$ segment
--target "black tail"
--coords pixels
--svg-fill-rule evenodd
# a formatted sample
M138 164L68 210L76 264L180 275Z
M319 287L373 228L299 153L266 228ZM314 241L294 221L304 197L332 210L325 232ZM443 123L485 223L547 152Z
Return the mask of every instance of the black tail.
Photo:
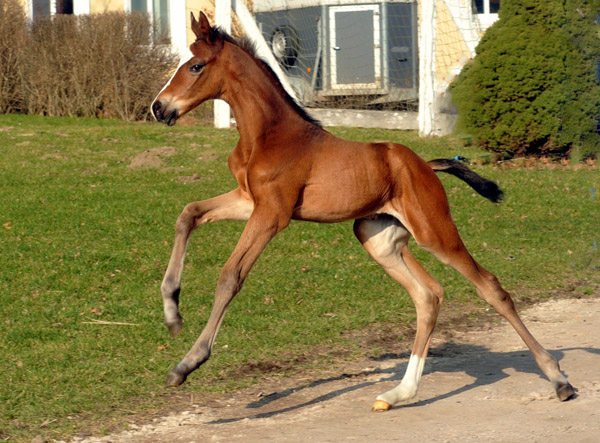
M457 177L464 181L469 185L477 192L484 197L496 203L500 201L503 197L503 192L497 184L480 176L465 165L457 160L447 159L437 159L427 162L433 170L448 173Z

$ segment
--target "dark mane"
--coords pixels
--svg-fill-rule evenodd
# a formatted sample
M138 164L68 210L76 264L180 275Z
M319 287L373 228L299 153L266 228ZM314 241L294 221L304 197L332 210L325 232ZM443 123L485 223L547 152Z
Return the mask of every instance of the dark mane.
M212 29L220 38L241 48L254 58L270 77L274 85L280 92L288 104L306 121L321 128L322 127L321 122L313 117L286 91L277 75L266 61L261 58L257 55L257 49L255 44L251 39L246 36L238 40L230 35L219 27L215 25Z

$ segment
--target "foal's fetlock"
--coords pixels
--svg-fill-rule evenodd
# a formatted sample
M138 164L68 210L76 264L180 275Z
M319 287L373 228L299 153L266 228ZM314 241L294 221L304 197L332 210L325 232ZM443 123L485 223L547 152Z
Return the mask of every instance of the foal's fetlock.
M181 316L179 315L177 319L175 321L167 322L165 323L167 327L172 338L174 338L178 336L178 335L181 331L183 327L183 321Z
M555 389L557 397L560 401L565 401L571 399L575 394L575 390L570 383L567 382L555 383Z
M168 285L172 283L167 279L162 285L164 304L164 312L165 324L169 330L170 333L173 338L177 336L182 329L183 321L178 309L180 289L178 285L173 291L169 290Z

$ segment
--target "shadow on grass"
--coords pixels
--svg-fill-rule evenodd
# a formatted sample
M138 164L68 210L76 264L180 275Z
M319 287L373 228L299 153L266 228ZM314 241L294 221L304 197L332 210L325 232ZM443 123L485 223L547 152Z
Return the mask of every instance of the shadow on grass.
M530 352L526 350L510 352L491 352L486 347L449 342L441 346L430 350L423 375L435 372L450 373L463 372L474 378L473 382L452 391L440 394L434 397L395 408L417 407L427 405L462 393L481 386L491 385L510 376L504 370L510 369L518 372L536 374L544 378ZM281 400L287 400L288 405L268 411L236 417L214 420L208 424L222 424L235 422L247 419L260 419L267 418L315 405L353 391L377 384L393 381L400 381L406 369L409 353L385 354L370 359L376 361L403 359L406 360L392 368L361 371L352 374L344 373L334 377L320 379L301 386L291 388L265 396L259 400L248 404L246 409L261 409ZM358 379L356 384L339 389L332 390L306 401L299 400L295 403L290 397L309 389L352 378ZM582 350L600 356L600 349L585 347L575 347L549 351L559 362L564 358L565 352ZM375 381L358 381L375 374L390 375Z

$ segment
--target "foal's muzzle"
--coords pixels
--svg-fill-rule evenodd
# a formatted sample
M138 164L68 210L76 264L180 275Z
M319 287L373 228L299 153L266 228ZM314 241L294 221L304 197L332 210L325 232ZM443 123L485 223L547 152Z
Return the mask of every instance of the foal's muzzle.
M158 99L151 105L153 115L157 121L165 123L169 126L171 126L175 124L178 117L177 109L168 110Z

